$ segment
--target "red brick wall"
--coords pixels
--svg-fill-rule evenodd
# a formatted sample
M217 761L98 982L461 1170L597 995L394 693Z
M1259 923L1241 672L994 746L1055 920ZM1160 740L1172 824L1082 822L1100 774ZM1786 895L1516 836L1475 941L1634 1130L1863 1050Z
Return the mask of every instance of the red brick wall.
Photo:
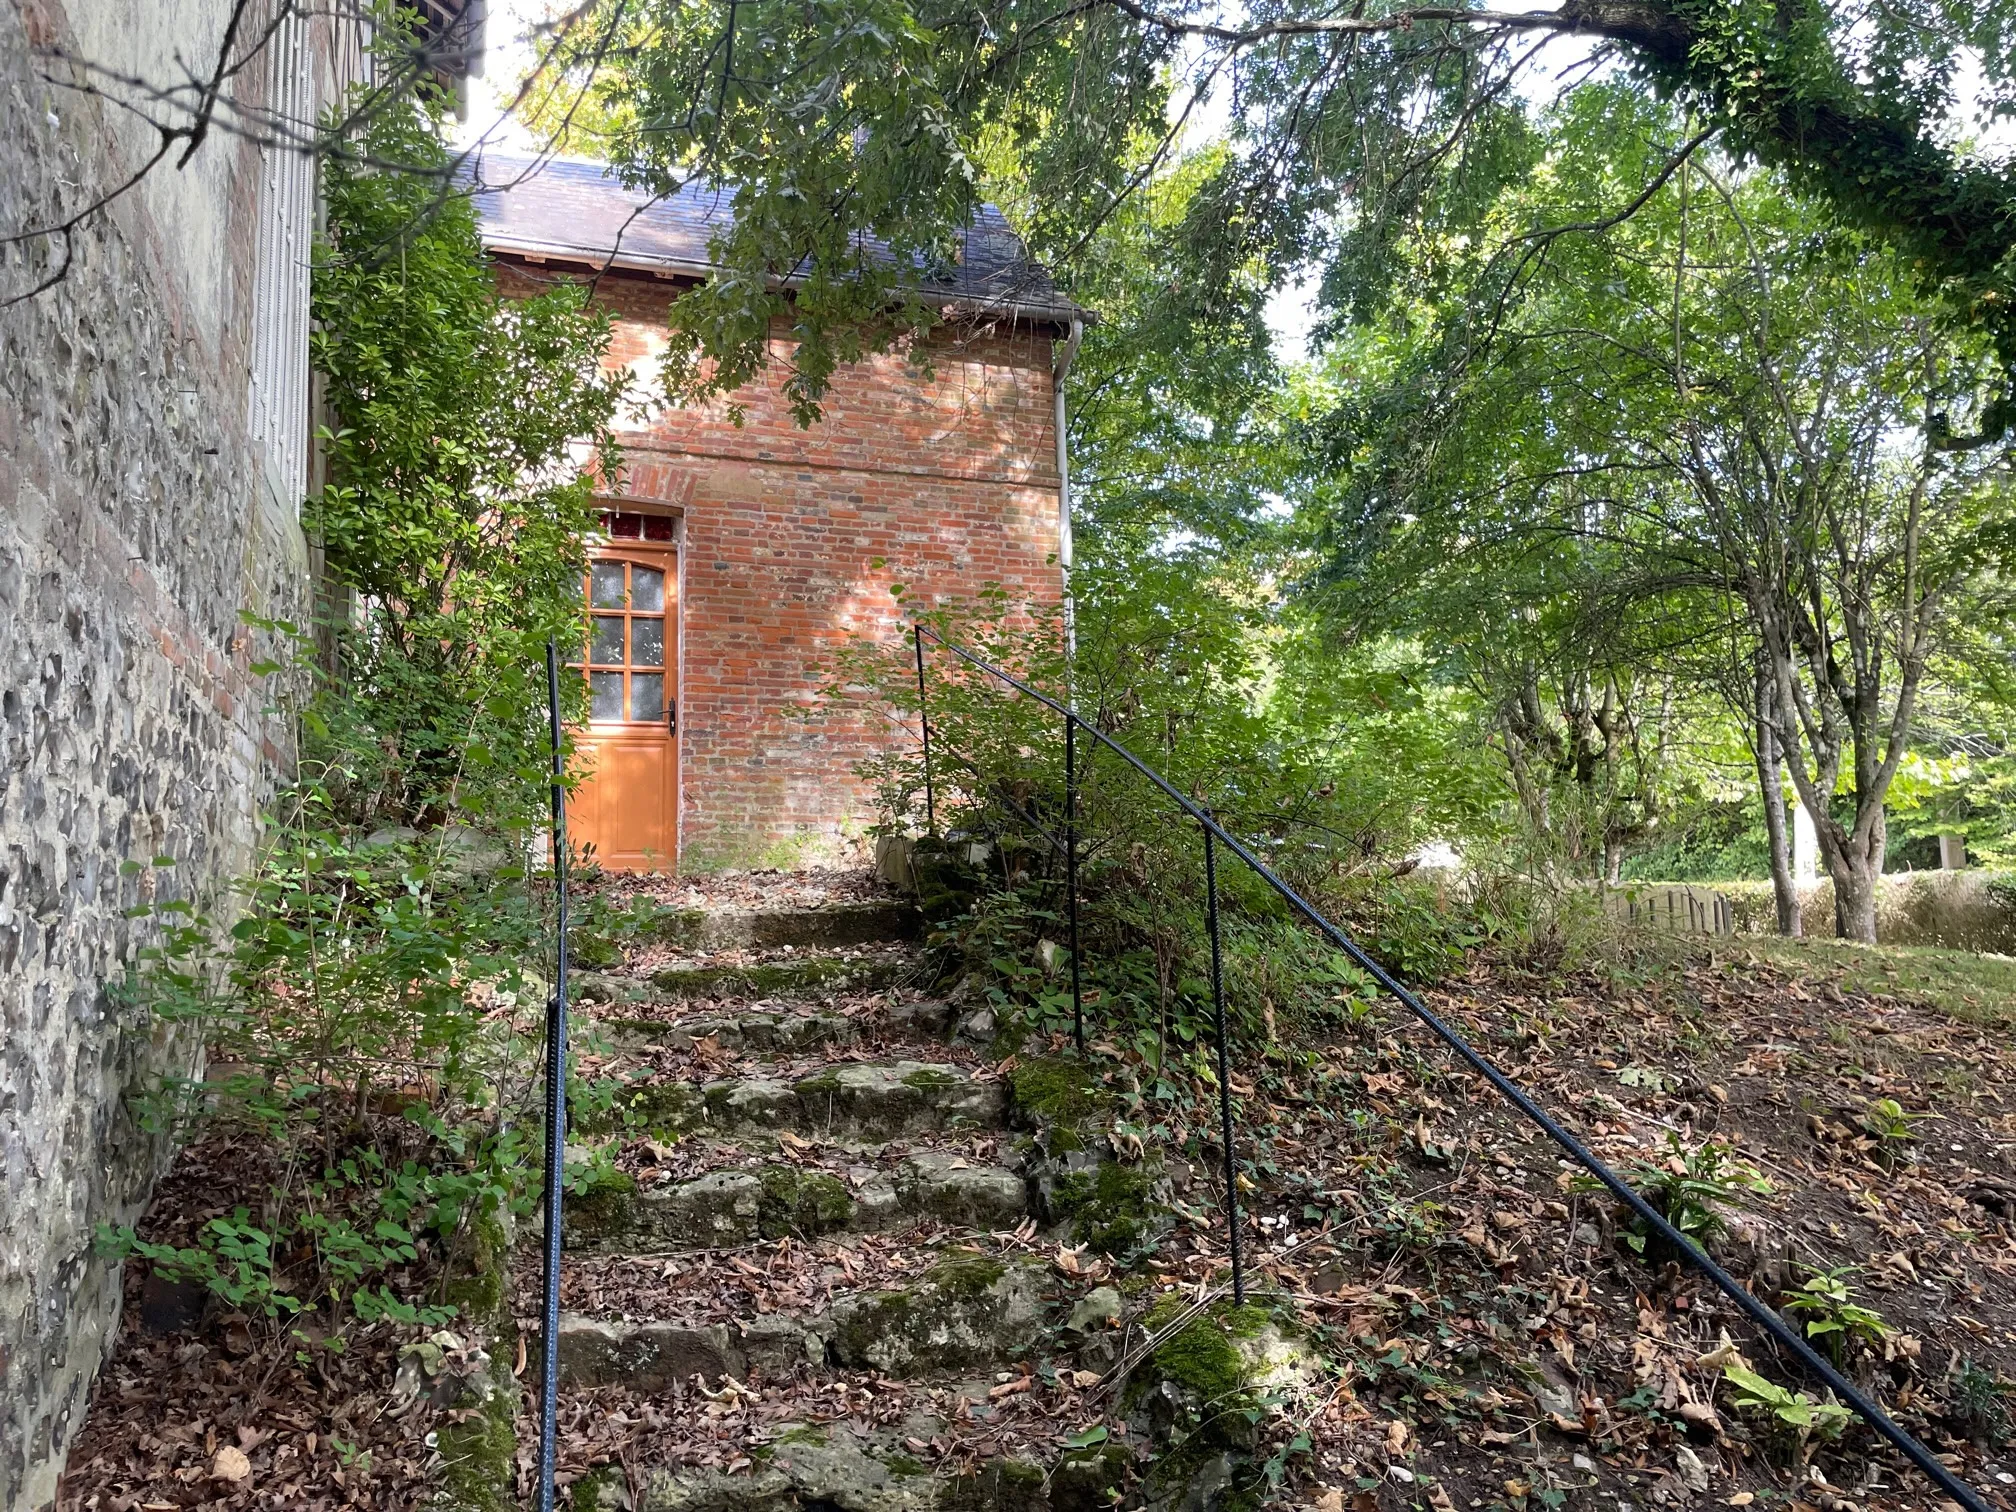
M885 722L833 710L807 720L785 712L812 704L827 656L852 635L894 640L903 633L891 584L905 583L911 600L934 604L974 599L986 584L1000 583L1014 600L1054 603L1059 596L1050 332L1021 327L939 332L927 345L928 365L890 354L842 371L815 427L798 428L780 394L790 345L780 326L769 377L734 397L745 407L739 428L722 406L665 412L623 437L628 462L622 493L683 506L680 867L687 870L816 859L845 852L872 815L870 796L852 768L902 735ZM601 292L619 315L613 357L652 375L672 288L656 280L607 278Z

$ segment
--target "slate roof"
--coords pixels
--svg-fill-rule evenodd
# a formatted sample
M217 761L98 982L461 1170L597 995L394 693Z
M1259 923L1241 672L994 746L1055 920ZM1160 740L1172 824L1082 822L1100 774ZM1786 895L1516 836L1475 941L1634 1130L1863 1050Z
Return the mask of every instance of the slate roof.
M485 246L494 251L584 260L599 265L706 276L711 270L707 245L715 232L733 221L732 197L727 191L690 185L654 204L646 191L626 187L600 163L558 158L539 159L486 152L468 167ZM1064 323L1084 313L1056 288L1047 271L1030 257L997 208L984 205L962 238L961 257L948 276L922 282L922 293L940 297L968 313Z

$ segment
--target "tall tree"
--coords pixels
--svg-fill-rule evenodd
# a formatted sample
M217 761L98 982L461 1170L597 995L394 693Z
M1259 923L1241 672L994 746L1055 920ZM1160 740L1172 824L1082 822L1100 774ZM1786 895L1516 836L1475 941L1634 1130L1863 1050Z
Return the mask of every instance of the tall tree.
M991 152L1009 141L1042 190L1022 222L1040 254L1070 268L1096 228L1151 176L1203 93L1231 101L1234 145L1195 204L1199 279L1325 268L1362 288L1427 199L1489 195L1522 127L1516 80L1538 67L1615 57L1645 87L1682 102L1735 160L1778 167L1847 224L1896 249L1921 292L1994 338L2000 372L1997 399L1975 417L1992 436L2016 417L2016 179L2000 164L1966 150L1953 81L1977 60L1988 106L2008 106L2016 67L2012 1L1909 0L1874 8L1828 0L1575 0L1542 12L1375 0L1342 11L1306 0L1228 8L1190 0L818 0L601 0L572 12L553 47L569 86L541 96L545 120L570 123L635 182L662 191L695 179L721 185L738 212L713 249L722 272L674 306L689 346L666 370L675 391L696 395L731 390L767 359L770 321L788 319L797 338L793 391L810 413L838 360L927 324L935 314L904 290L916 266L954 258L975 199L996 195Z
M1614 88L1584 92L1561 114L1542 168L1478 219L1479 245L1443 277L1419 357L1386 400L1387 429L1372 441L1358 491L1375 532L1497 544L1570 541L1605 554L1601 599L1640 619L1669 614L1677 598L1706 605L1705 625L1738 617L1765 677L1755 708L1761 752L1781 752L1835 883L1840 934L1873 940L1875 882L1884 862L1886 793L1910 747L1925 668L1973 575L2006 544L1996 513L2007 486L1995 458L1943 449L1948 417L1978 418L1994 405L1995 359L1985 341L1956 338L1923 315L1900 257L1836 226L1776 177L1707 154L1648 197L1632 193L1686 128L1656 107ZM1629 205L1631 215L1577 213L1604 203ZM1448 260L1439 239L1420 258Z

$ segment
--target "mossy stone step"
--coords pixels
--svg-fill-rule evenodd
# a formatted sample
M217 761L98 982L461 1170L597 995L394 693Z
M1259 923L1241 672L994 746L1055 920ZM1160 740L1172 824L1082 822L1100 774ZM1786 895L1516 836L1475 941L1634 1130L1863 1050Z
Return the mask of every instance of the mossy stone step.
M571 1247L600 1252L646 1254L743 1244L789 1236L810 1237L841 1230L878 1231L925 1215L983 1230L1013 1227L1028 1211L1026 1184L1021 1176L1005 1168L973 1164L946 1152L928 1151L912 1155L891 1175L878 1174L855 1190L830 1173L777 1164L754 1170L720 1171L693 1180L640 1191L626 1180L568 1200L568 1236Z
M896 984L913 964L901 955L880 954L868 956L812 955L735 965L667 967L649 977L653 996L663 999L807 997L879 990Z
M820 1321L829 1361L844 1368L877 1370L895 1378L921 1372L996 1369L1024 1361L1042 1338L1047 1268L1042 1262L1019 1259L1004 1261L976 1254L948 1256L917 1282L905 1287L847 1296L833 1302Z
M820 1012L801 1013L754 1011L735 1014L710 1014L672 1022L647 1018L598 1016L597 1022L616 1047L690 1049L697 1040L712 1039L722 1050L764 1053L789 1053L849 1044L857 1037L857 1024L845 1015Z
M648 1394L698 1375L712 1383L727 1375L745 1381L752 1367L771 1378L810 1368L875 1369L892 1376L929 1372L992 1371L1025 1362L1042 1340L1047 1268L1039 1261L954 1253L907 1286L840 1297L823 1312L801 1319L775 1313L735 1324L622 1323L563 1313L557 1342L562 1385L573 1387L619 1385Z
M787 1428L771 1444L756 1447L757 1464L744 1472L656 1468L637 1473L638 1495L632 1502L621 1471L596 1472L573 1485L574 1512L808 1512L812 1509L838 1509L842 1512L1104 1512L1113 1506L1133 1456L1117 1443L1067 1453L1050 1466L1023 1456L999 1456L962 1475L931 1470L906 1452L892 1430L864 1442L853 1433L803 1424ZM908 1424L912 1437L928 1437L929 1421Z
M705 1129L721 1130L786 1128L880 1141L915 1133L960 1126L994 1128L1003 1126L1008 1096L999 1082L976 1079L958 1066L914 1061L839 1064L798 1080L728 1079L702 1084L673 1080L636 1082L616 1094L610 1107L574 1109L571 1122L585 1135L634 1127L671 1135Z
M685 949L764 949L788 946L835 948L875 943L911 941L922 935L923 919L915 904L903 899L876 899L788 909L700 909L664 910L642 926L641 934L659 943Z
M710 1013L674 1020L598 1012L594 1021L617 1047L690 1049L699 1039L710 1038L723 1049L734 1052L791 1053L852 1044L866 1026L863 1019L816 1010L758 1009L732 1013ZM943 1040L949 1036L954 1010L943 1001L923 1000L887 1005L879 1016L879 1027L890 1033ZM637 1001L605 998L605 1002Z

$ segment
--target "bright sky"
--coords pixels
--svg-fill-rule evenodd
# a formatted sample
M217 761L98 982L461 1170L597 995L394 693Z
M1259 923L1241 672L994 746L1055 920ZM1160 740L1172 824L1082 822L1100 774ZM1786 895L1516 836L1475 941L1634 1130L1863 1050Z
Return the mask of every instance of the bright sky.
M556 9L551 0L488 0L485 15L485 53L482 75L469 81L467 118L457 133L458 145L469 148L479 143L513 153L531 153L540 145L512 116L511 108L520 80L532 62L532 29Z

